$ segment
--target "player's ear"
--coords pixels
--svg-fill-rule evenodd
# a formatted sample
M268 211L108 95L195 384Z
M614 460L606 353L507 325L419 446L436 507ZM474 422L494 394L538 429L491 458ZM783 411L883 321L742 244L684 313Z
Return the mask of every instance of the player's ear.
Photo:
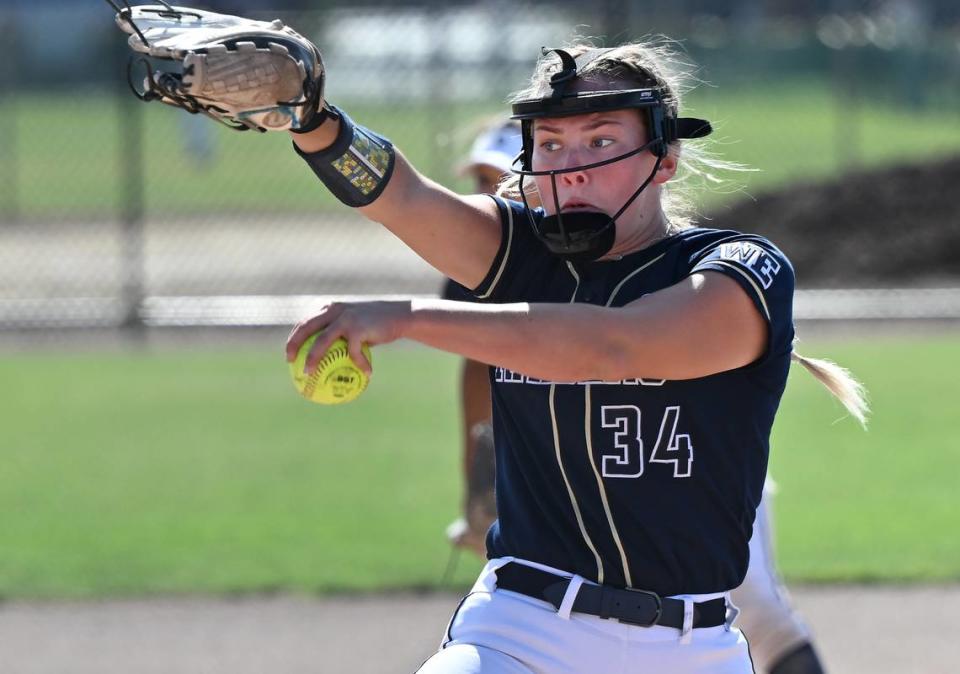
M677 152L671 147L669 152L662 159L659 167L652 181L657 184L662 184L672 179L676 172L678 167Z

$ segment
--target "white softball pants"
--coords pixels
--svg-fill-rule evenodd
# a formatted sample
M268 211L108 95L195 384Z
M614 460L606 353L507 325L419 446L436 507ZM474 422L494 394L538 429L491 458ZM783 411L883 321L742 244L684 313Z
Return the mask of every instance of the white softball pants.
M746 641L741 633L731 624L685 631L668 627L641 627L584 614L558 612L551 604L517 593L495 589L495 570L511 560L563 575L570 575L549 567L511 558L489 560L470 592L463 600L452 618L439 651L418 669L419 674L749 674L753 671ZM722 594L677 596L694 601L706 601Z

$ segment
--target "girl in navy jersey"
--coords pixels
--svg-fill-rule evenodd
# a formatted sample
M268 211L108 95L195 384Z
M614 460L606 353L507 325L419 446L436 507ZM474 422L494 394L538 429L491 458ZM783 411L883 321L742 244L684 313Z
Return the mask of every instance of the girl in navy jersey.
M499 518L487 535L488 564L450 622L440 649L419 671L429 674L491 672L752 672L748 648L735 623L728 592L742 582L748 565L748 544L765 477L771 428L792 360L802 360L861 418L866 408L858 386L841 368L793 354L793 268L775 244L751 234L694 227L669 197L668 186L711 129L708 121L680 116L680 88L667 74L662 50L632 43L608 50L582 46L546 51L529 86L513 103L513 117L522 123L523 154L518 166L517 200L455 194L420 175L386 139L357 124L331 105L321 124L294 136L295 148L337 197L388 228L438 270L472 291L479 303L431 300L331 304L293 329L286 352L291 361L306 337L322 330L306 365L311 370L334 338L347 337L354 360L369 369L360 347L406 338L490 364ZM544 207L529 208L525 194L534 188Z

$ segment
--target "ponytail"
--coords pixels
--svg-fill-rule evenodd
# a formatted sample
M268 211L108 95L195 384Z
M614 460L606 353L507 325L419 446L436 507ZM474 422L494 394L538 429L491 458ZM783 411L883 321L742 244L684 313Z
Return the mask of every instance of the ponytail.
M790 358L804 367L829 390L860 423L866 429L866 416L869 411L869 405L866 399L866 393L862 384L854 378L848 370L828 360L809 358L793 351Z

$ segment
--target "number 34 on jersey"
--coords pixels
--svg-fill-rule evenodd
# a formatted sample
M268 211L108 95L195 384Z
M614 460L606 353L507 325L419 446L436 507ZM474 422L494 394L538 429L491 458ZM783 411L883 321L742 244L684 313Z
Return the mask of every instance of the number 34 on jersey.
M659 427L656 439L641 437L641 409L632 405L605 405L600 408L603 448L598 447L602 476L606 478L637 478L642 476L648 464L669 464L673 470L673 477L680 478L690 477L694 458L694 449L689 435L677 432L680 415L680 406L670 406L665 409Z

